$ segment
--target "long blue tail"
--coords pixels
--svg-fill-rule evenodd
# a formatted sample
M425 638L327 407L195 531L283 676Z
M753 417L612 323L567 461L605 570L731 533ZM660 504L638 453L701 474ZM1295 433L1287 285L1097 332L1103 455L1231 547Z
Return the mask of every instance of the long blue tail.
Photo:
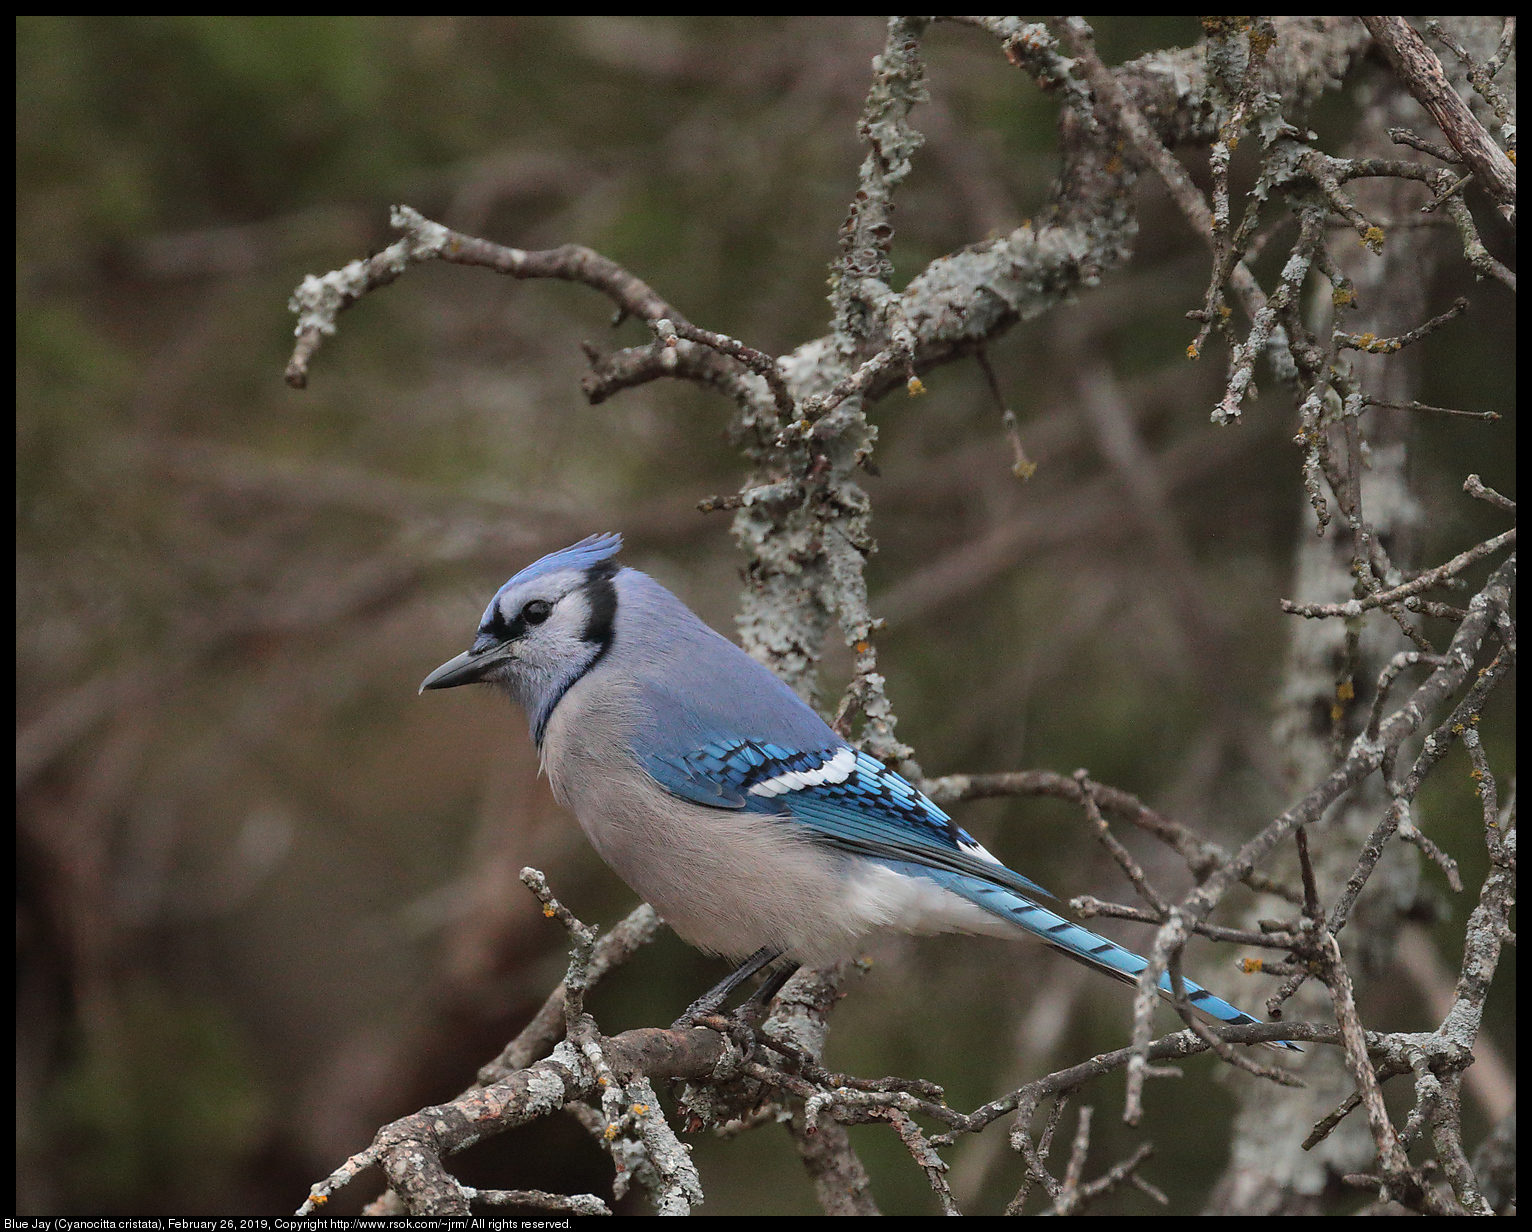
M974 876L923 867L919 872L980 907L1015 924L1068 957L1126 983L1135 984L1149 961L1116 943L1062 917L1015 892ZM1246 1025L1261 1021L1231 1005L1190 979L1183 979L1189 1005L1208 1020L1229 1025ZM1162 973L1157 984L1164 1000L1174 1000L1168 973ZM1302 1052L1301 1048L1289 1041L1276 1041L1264 1046Z

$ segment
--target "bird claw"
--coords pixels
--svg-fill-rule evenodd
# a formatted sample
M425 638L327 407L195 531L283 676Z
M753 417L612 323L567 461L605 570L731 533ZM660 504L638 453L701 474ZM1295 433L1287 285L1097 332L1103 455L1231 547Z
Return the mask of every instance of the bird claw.
M670 1026L670 1030L683 1030L702 1025L710 1025L705 1020L719 1016L719 1010L724 998L720 997L704 996L691 1004Z
M750 1060L755 1053L758 1033L761 1023L760 1006L752 1007L748 1001L732 1013L726 1014L711 1011L695 1014L690 1009L671 1025L671 1030L682 1030L694 1028L705 1028L726 1036L739 1050L742 1062Z

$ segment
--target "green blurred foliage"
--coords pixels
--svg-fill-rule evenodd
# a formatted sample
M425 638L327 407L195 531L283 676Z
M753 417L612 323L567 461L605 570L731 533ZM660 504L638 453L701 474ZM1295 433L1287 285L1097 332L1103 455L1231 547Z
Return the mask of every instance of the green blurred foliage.
M217 1210L244 1190L244 1173L266 1134L274 1110L269 1090L253 1064L250 1043L226 1006L210 1001L174 1000L143 982L134 985L120 1007L121 1020L109 1025L110 1037L79 1047L80 1060L62 1073L52 1093L45 1129L58 1153L58 1181L76 1210L122 1215Z

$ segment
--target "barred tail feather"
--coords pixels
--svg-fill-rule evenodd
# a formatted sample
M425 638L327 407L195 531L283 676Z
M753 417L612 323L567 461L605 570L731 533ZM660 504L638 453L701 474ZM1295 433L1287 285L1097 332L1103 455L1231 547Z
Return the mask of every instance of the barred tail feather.
M965 876L939 875L936 879L949 890L1034 935L1064 955L1126 983L1135 985L1141 972L1149 965L1147 960L1112 941L1074 923L1012 891ZM1191 980L1182 979L1191 1008L1208 1021L1230 1025L1245 1025L1260 1022ZM1164 1000L1174 1001L1168 972L1160 974L1158 988ZM1262 1046L1302 1051L1297 1045L1287 1041L1277 1041Z

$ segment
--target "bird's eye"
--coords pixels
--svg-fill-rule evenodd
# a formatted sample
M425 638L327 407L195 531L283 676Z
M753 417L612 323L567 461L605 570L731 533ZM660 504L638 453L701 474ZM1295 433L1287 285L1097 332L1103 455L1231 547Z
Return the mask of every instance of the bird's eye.
M542 624L552 612L552 605L545 600L531 600L524 606L521 612L521 617L528 625Z

